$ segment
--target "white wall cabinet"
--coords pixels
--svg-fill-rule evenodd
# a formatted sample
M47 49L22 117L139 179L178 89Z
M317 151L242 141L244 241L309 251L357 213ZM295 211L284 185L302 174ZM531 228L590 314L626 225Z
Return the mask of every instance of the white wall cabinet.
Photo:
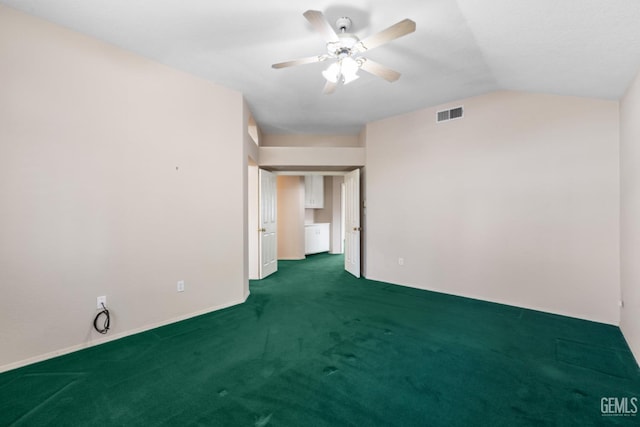
M305 254L313 254L323 252L328 252L330 249L330 223L318 223L316 224L311 224L305 225Z
M324 177L320 175L305 175L305 208L309 208L320 209L324 207Z

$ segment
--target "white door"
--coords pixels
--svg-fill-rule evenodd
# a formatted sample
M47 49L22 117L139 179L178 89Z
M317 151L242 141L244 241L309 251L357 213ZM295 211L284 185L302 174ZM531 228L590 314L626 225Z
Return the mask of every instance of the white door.
M260 225L259 231L260 235L259 243L260 261L260 279L264 278L277 271L277 198L276 175L267 171L259 169L259 183L260 217L259 221Z
M360 277L360 236L361 232L360 221L360 181L359 168L345 175L345 269L356 277Z

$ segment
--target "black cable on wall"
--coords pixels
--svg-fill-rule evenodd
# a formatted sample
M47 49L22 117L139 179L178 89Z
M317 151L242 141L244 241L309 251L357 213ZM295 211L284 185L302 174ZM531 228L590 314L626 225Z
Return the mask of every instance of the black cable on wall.
M106 334L108 332L110 325L110 315L109 310L105 306L103 302L102 306L103 310L98 313L94 319L93 325L96 331L102 334ZM98 326L99 320L101 316L104 316L104 320L101 328Z

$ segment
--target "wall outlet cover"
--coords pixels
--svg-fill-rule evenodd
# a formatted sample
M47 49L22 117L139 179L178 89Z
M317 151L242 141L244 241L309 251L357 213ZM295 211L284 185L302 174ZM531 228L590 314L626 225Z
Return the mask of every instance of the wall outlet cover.
M107 308L107 297L105 296L98 296L97 299L96 308L99 309L103 309L103 303L105 308L106 306Z

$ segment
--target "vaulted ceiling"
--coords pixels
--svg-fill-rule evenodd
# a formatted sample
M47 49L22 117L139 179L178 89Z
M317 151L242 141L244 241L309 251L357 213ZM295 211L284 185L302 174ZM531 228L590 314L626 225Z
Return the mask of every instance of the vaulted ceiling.
M354 134L370 121L497 90L526 91L616 100L620 98L640 68L640 0L402 0L302 1L280 0L108 0L0 0L4 4L37 16L243 93L259 125L265 133L307 133ZM322 92L325 81L321 74L328 64L324 62L277 70L270 67L273 63L326 53L325 42L302 15L307 9L321 10L332 25L340 16L349 16L353 22L351 31L361 38L380 31L405 18L410 18L418 24L415 32L370 51L366 56L402 73L400 80L391 83L361 71L361 78L326 96Z

